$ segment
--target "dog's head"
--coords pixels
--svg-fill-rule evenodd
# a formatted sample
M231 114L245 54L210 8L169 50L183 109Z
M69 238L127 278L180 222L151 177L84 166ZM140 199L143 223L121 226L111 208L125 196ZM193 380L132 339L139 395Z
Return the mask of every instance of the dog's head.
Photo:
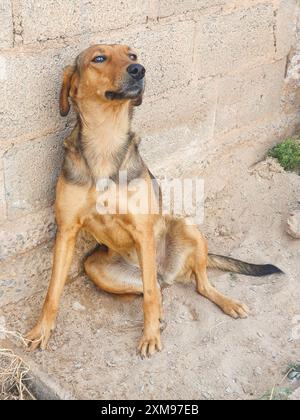
M69 96L76 105L81 101L87 99L97 101L101 103L116 101L122 102L127 101L131 101L133 106L139 106L142 102L142 97L144 90L144 86L145 68L138 61L137 55L130 47L123 45L94 45L81 53L76 59L74 66L67 66L64 71L63 80L60 96L60 112L62 116L66 116L70 109Z

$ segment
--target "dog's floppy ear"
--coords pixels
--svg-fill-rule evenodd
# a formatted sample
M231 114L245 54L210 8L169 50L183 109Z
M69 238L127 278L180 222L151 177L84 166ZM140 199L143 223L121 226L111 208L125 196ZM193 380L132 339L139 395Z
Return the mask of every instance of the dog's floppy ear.
M64 69L62 86L61 88L60 95L60 99L59 103L60 107L60 112L61 116L67 116L70 110L70 105L69 101L70 91L72 83L72 79L75 73L76 69L74 66L69 65Z

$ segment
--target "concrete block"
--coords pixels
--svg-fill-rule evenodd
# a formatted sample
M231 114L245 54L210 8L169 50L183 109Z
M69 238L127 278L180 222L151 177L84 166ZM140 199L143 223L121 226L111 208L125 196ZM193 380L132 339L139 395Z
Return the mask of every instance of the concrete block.
M159 0L159 6L158 17L166 17L183 14L187 12L191 12L208 8L224 5L229 0L213 0L215 1L207 0L175 0L171 1L165 0Z
M63 1L57 0L41 0L37 2L33 0L28 0L19 6L19 12L22 16L23 38L23 42L26 44L51 40L68 38L89 32L96 32L100 33L109 30L121 28L146 22L146 14L148 2L141 0L133 0L125 1L117 0L113 2L106 0L100 2L96 0L89 1L75 0L67 0Z
M273 33L274 17L272 4L268 2L245 9L233 11L227 14L209 14L202 16L197 24L197 30L195 42L195 75L200 78L206 77L211 75L224 74L235 70L240 67L247 67L251 63L260 61L264 62L274 56L274 40Z
M77 54L79 49L67 47L61 50L47 50L27 53L23 52L15 55L14 51L0 54L0 61L5 67L2 73L0 86L0 96L5 99L1 105L0 133L1 133L0 141L4 143L12 142L15 137L28 138L35 138L43 133L61 129L65 127L73 116L64 119L59 116L59 108L58 101L63 69L65 65L72 63Z
M158 176L178 177L188 175L192 168L197 167L199 171L209 148L213 147L214 139L214 128L217 99L217 87L215 81L207 81L201 84L191 84L184 90L173 89L153 101L146 98L143 106L137 109L134 119L134 129L142 136L141 152L149 167Z
M4 222L6 218L6 199L5 195L4 176L4 172L0 167L0 224Z
M122 0L116 0L112 2L109 0L100 1L95 0L87 2L86 9L82 12L86 16L86 20L83 24L85 31L98 32L98 33L104 30L108 30L126 28L130 26L137 26L135 25L146 23L146 16L150 1L146 0L128 0L125 2ZM77 1L82 4L81 0Z
M230 153L237 156L235 157L241 161L249 158L242 155L240 149L243 147L247 147L255 153L255 157L252 161L248 160L248 166L250 167L253 163L258 161L266 154L268 150L282 140L294 134L299 124L299 119L297 114L293 115L292 114L286 115L277 113L277 115L271 114L267 117L256 121L250 120L247 126L237 130L230 131L225 134L221 132L215 134L216 153L214 158L218 160L218 155L226 149L230 149ZM231 168L231 164L226 169Z
M265 117L269 115L274 115L279 114L282 89L284 81L285 65L285 59L275 63L263 65L250 70L228 76L221 79L219 87L219 95L216 119L216 134L225 133L233 129L248 125L257 120Z
M1 0L0 7L0 49L3 48L11 48L13 45L13 29L12 14L11 1L9 0Z
M50 135L40 140L35 140L18 145L9 150L4 156L4 167L8 217L13 218L21 216L50 206L54 202L56 180L60 171L61 165L63 158L63 144L64 134L60 133L55 135Z
M40 290L46 290L51 270L52 260L52 244L46 244L26 254L20 255L14 259L0 263L0 307L10 303L15 302L25 297L30 296Z
M298 1L298 4L296 8L296 17L297 15L296 22L296 27L295 44L295 48L300 49L300 5Z
M290 51L294 43L296 35L296 23L298 14L296 13L298 0L280 0L279 7L276 13L276 19L274 31L274 40L276 48L276 57L281 58L287 55Z
M211 138L213 134L215 116L217 99L217 81L206 81L202 83L192 83L184 89L176 88L170 90L157 97L148 98L146 94L143 105L136 110L134 120L134 126L138 132L143 133L156 132L162 129L174 127L174 121L178 126L187 123L194 125L198 125L203 139ZM169 154L169 148L165 146L165 154Z
M282 110L287 114L298 112L299 114L300 106L300 50L294 50L289 54L286 71L286 75L284 89L282 97Z
M142 156L148 166L155 176L162 177L166 176L170 179L177 177L188 177L193 173L201 174L201 169L205 164L209 149L214 149L214 138L206 139L202 137L200 126L194 127L183 124L155 133L145 135L140 148Z
M50 208L36 213L30 214L13 221L8 221L5 225L1 226L0 237L0 262L26 252L30 251L43 243L48 242L54 238L56 228L53 209Z

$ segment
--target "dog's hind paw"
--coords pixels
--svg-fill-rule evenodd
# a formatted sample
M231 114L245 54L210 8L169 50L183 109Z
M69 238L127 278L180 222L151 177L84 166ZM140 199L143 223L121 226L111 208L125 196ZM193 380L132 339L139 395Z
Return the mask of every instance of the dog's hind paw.
M229 300L223 307L222 305L222 310L228 315L236 319L240 318L244 319L248 317L250 311L248 307L244 304L234 300Z

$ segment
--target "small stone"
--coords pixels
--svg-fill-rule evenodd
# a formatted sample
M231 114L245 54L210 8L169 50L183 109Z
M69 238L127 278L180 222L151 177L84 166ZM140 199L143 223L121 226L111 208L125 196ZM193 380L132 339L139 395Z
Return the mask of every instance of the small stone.
M289 379L292 380L299 380L300 378L300 372L296 371L291 371L288 376Z
M86 309L80 302L76 301L77 302L74 302L72 306L75 311L79 311L81 312L86 310Z
M106 365L109 367L116 367L117 366L115 362L107 360L105 360Z
M219 235L220 236L227 237L231 235L231 233L228 227L224 226L220 226L218 231Z
M296 211L295 211L290 214L287 220L287 225L286 230L289 235L295 239L300 239L300 210Z
M254 372L256 376L261 376L263 373L262 369L260 367L256 367Z

